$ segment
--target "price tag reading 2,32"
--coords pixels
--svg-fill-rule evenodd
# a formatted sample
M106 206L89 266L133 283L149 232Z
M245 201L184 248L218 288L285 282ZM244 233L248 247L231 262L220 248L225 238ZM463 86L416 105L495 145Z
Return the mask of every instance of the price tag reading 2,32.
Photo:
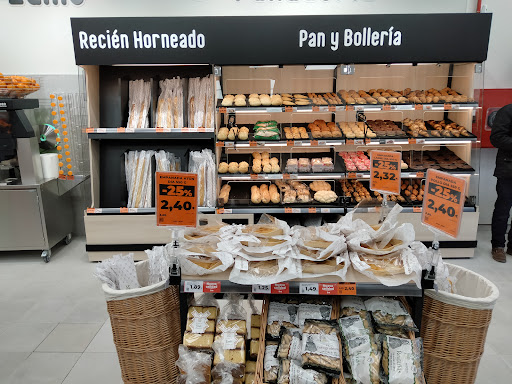
M401 152L375 151L371 151L370 156L370 170L371 174L370 183L370 190L377 191L383 193L400 194L401 176Z
M434 228L454 238L458 235L462 216L465 199L466 182L465 179L451 175L447 173L435 170L429 169L427 174L422 213L422 223L426 225Z
M182 172L156 172L155 182L156 196L156 206L157 226L180 226L195 227L197 220L197 174Z

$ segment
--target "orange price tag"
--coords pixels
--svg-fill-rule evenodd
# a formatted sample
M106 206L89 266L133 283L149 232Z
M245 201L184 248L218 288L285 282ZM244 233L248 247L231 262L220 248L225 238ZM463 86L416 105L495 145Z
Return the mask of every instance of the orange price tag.
M160 127L157 127L156 130L156 132L164 132L164 129Z
M224 142L222 141L218 141L220 142L216 142L216 147L224 147Z
M385 104L382 106L382 110L386 111L390 111L391 109L391 105L389 104Z
M414 109L417 110L423 110L423 105L421 104L415 104Z
M318 146L319 144L318 140L311 140L310 145L313 146Z
M184 172L156 172L155 182L156 194L156 208L157 226L180 226L195 227L197 222L198 189L197 174Z
M356 295L357 293L356 287L356 283L350 283L346 282L348 283L338 283L338 295Z
M285 213L293 213L292 208L288 207L285 207L284 210Z
M313 106L312 109L313 112L319 112L320 110L319 106Z
M59 178L61 180L66 180L66 175L59 175L58 179Z
M428 169L422 211L422 223L438 230L454 238L458 237L463 210L465 197L466 183L465 179L451 175L447 173L431 169Z
M251 180L257 180L259 177L259 175L255 174L251 174L250 176Z
M354 139L347 139L346 141L346 145L354 145Z
M347 105L346 108L347 111L354 111L354 106L352 105Z
M120 213L127 213L129 212L128 208L124 207L121 207L120 209Z
M67 175L66 178L68 180L74 180L75 179L74 175Z
M217 209L217 214L223 214L224 212L224 208L221 208Z
M422 211L422 207L418 206L414 206L416 207L413 207L413 212L416 213L421 213Z
M350 172L347 174L347 178L350 179L356 179L356 173L354 172Z
M338 293L338 283L320 283L318 284L319 290L319 294L322 295L337 295Z
M94 128L86 128L86 133L94 133Z
M316 213L317 211L317 209L313 207L310 207L308 210L309 213Z
M450 103L445 103L444 105L444 109L447 110L451 110L452 108L452 104Z
M328 107L328 111L331 112L336 112L336 106L332 105L329 105Z
M293 112L293 107L291 106L285 106L285 112Z
M124 133L126 132L126 128L122 127L118 127L117 130L118 133Z
M418 172L417 171L416 176L418 178L424 178L425 176L424 172L420 172L422 171Z
M371 151L370 156L370 188L374 191L396 194L400 194L401 178L401 152L379 151Z
M369 138L365 138L364 141L365 144L370 144L371 143L371 139Z
M225 107L220 107L219 110L219 112L224 114L227 113L227 108Z
M255 141L249 141L249 146L251 147L255 147L257 146L257 142Z
M408 141L409 144L416 144L416 142L417 142L415 138L409 138Z
M88 208L87 207L86 212L91 214L95 213L95 209L93 208Z
M294 140L287 140L287 146L294 146L295 144Z
M284 175L283 173L283 179L287 180L290 179L290 174L285 173Z

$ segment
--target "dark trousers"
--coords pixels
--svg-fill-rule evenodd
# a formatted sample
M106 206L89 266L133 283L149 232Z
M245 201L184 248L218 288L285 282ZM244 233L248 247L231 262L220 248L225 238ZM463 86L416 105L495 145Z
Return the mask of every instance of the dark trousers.
M492 220L492 247L495 248L499 247L504 249L505 245L507 227L512 205L512 179L508 178L497 178L496 191L497 189L497 198L495 204ZM512 231L509 231L508 238L508 246L512 248Z

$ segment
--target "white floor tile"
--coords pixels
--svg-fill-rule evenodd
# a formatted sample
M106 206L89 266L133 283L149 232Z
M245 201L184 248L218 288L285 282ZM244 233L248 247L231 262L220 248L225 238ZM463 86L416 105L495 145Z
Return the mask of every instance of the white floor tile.
M53 323L12 323L8 324L0 324L0 352L33 352L39 345L51 332L55 328L57 324Z
M102 324L70 324L62 323L57 326L39 346L36 350L38 352L83 352L88 346L98 332Z
M5 384L60 384L66 377L80 357L80 353L42 353L34 352L16 368L16 370L6 379Z
M115 345L113 341L113 337L111 325L110 320L107 320L103 325L100 330L96 335L87 348L85 352L103 352L116 353Z
M512 377L512 368L509 367L501 356L483 356L480 363L475 384L507 383L510 382L510 378Z
M10 376L11 374L26 358L30 356L30 352L0 352L0 379L4 379Z
M62 384L123 384L118 358L116 353L84 353L80 358Z
M83 299L77 302L72 307L68 314L63 321L67 323L103 323L109 318L108 314L105 299L99 300L95 298L84 297Z

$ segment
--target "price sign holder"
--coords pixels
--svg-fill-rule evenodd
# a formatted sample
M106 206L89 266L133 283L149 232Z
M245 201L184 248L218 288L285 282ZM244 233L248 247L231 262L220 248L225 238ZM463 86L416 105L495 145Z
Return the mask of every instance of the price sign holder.
M388 194L400 194L401 178L401 152L381 151L371 151L370 156L370 189L383 194L383 195L380 223L384 221L388 213L389 209Z
M427 172L421 222L425 225L433 232L434 236L431 248L433 252L432 260L430 264L427 268L427 274L426 279L433 279L434 268L438 263L440 255L439 248L439 236L443 234L453 238L457 237L460 230L460 226L463 212L465 198L466 184L466 180L462 178L440 171L429 169Z

